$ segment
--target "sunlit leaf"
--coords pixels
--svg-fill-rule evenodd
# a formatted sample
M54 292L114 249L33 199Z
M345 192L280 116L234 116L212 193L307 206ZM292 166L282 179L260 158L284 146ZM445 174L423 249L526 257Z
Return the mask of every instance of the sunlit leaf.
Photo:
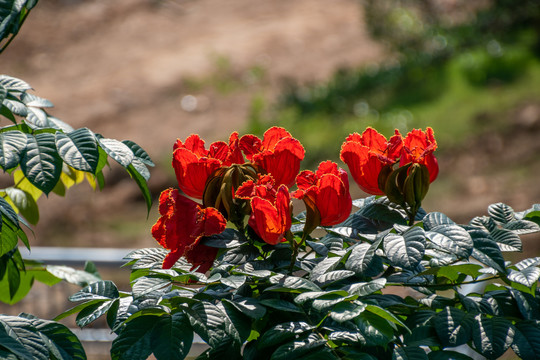
M66 134L59 132L56 133L55 138L56 144L60 157L69 165L75 169L82 171L94 173L96 171L99 158L99 153L96 140L94 134L89 130L85 128L81 128Z
M62 169L62 161L58 155L55 144L54 135L47 133L40 133L33 136L28 135L27 139L28 141L26 151L23 156L21 163L21 168L25 176L33 185L47 194L54 188L59 179Z
M468 258L472 252L473 246L473 242L468 232L464 229L457 225L439 225L426 232L426 235L430 241L437 245L441 249L457 256L460 258Z
M425 251L425 237L424 230L419 227L413 227L401 235L391 233L385 236L383 244L384 246L385 254L392 265L406 269L415 269L422 259Z
M509 320L501 317L495 317L489 318L479 313L474 319L472 327L473 341L475 348L484 356L490 359L496 359L503 355L513 342L515 328Z
M2 169L7 170L15 167L19 164L21 157L24 152L26 148L27 142L27 135L17 130L0 133L0 165Z

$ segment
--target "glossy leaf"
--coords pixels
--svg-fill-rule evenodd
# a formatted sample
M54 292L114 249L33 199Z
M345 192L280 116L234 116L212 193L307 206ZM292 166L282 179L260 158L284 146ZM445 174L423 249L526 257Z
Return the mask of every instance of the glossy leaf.
M426 236L441 249L457 256L460 258L468 258L471 254L474 245L469 233L458 225L439 225L426 232Z
M305 322L289 322L280 324L274 326L268 330L262 335L257 344L258 349L262 349L275 346L279 344L287 341L293 339L299 335L311 331L315 327L310 325Z
M509 222L515 220L514 211L511 207L503 203L497 203L489 205L488 209L488 213L497 223L504 224Z
M472 328L473 338L473 342L476 349L481 354L489 359L494 359L498 358L509 348L513 341L515 329L511 322L501 317L495 317L491 318L478 314L474 319Z
M23 156L21 162L21 168L26 178L35 186L47 195L56 185L60 177L62 169L62 161L56 151L54 135L47 133L40 133L33 136L28 135L26 151Z
M443 225L455 225L455 222L449 218L449 217L442 213L438 212L431 212L426 215L422 220L423 225L425 230L427 231L436 227L436 226Z
M191 328L188 317L184 313L180 312L170 315L164 315L158 318L151 334L151 347L156 358L161 359L181 360L185 358L189 352L193 341L193 331Z
M123 140L122 143L129 147L133 153L135 157L140 159L145 165L150 166L155 166L155 165L146 151L137 144L135 142L128 140Z
M119 293L116 285L112 282L107 280L105 281L101 280L93 283L80 290L80 291L71 296L70 296L69 300L74 302L78 301L97 300L106 300L115 299L119 297Z
M413 227L401 235L391 233L384 237L384 241L383 243L386 257L388 258L392 265L406 269L415 269L422 259L425 251L425 235L423 229L418 227Z
M502 273L506 273L504 258L496 242L492 240L482 231L469 231L472 237L474 242L474 248L471 256L477 260L493 268Z
M270 359L273 360L292 360L296 359L300 356L316 351L321 348L326 345L326 341L322 339L318 336L313 333L303 340L297 340L280 346L276 350L272 355Z
M16 188L10 187L5 190L7 195L19 211L21 215L25 217L28 222L33 225L36 225L39 220L39 211L38 206L32 195L22 190Z
M27 141L27 135L17 130L0 133L0 165L4 171L16 167L19 163L22 155L26 149Z
M515 325L515 332L512 344L512 348L517 355L522 359L540 359L540 329L536 321L518 321Z
M127 168L131 163L134 157L134 155L130 148L126 145L119 141L114 139L107 139L103 138L98 140L99 144L108 155L125 168Z
M132 178L137 184L142 193L146 203L147 207L147 210L149 213L152 205L152 197L149 188L148 189L147 179L140 174L131 163L130 165L128 165L126 169Z
M353 271L360 276L375 276L379 274L383 271L383 266L382 259L376 255L376 247L368 243L362 243L355 246L352 250L345 264L345 268Z
M518 252L522 251L522 243L520 237L515 233L509 230L503 229L494 229L490 234L492 238L498 245L501 251L518 251Z
M428 360L428 356L425 351L421 348L416 346L408 346L404 347L398 347L394 348L392 355L392 360Z
M57 148L60 156L64 161L66 163L75 169L82 171L89 172L93 174L96 172L99 159L99 152L96 139L93 133L86 128L81 128L66 134L59 132L56 133L55 138Z
M144 360L148 358L152 353L151 341L152 339L152 332L159 318L156 316L147 315L138 317L130 321L122 330L112 343L111 350L111 359Z
M446 307L435 316L434 323L435 329L443 346L453 347L461 345L466 343L470 340L472 336L473 318L469 315L461 310L451 307Z
M23 358L39 360L45 360L49 359L49 351L44 341L30 321L24 318L14 316L0 315L0 325L4 330L0 332L0 333L4 332L8 334L25 348L26 352L30 354L30 357L23 357ZM9 345L12 342L8 342ZM16 350L19 350L18 346Z
M540 277L540 268L535 266L531 266L519 271L514 270L509 268L508 279L512 281L523 285L530 288L531 287L538 282L538 280Z

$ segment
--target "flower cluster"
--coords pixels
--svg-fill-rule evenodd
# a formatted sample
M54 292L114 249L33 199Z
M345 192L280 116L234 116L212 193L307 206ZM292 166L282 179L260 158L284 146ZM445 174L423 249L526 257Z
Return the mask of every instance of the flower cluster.
M218 141L211 144L208 149L198 135L191 135L183 142L179 140L174 144L172 165L174 169L180 191L171 188L164 191L160 197L159 212L161 216L152 229L152 235L162 246L170 251L163 263L163 268L171 268L182 255L200 272L206 272L211 266L217 254L217 249L205 246L201 239L224 232L228 221L243 233L247 226L265 243L272 245L288 240L296 251L298 247L290 233L292 221L292 199L304 200L306 214L302 242L317 226L333 226L346 220L350 214L352 206L347 172L331 161L322 161L315 172L308 170L300 171L300 166L305 154L302 144L283 128L273 127L266 131L262 139L254 135L245 135L240 138L236 132L231 135L228 143ZM398 131L388 140L372 128L367 128L362 135L354 133L348 137L342 147L340 157L349 168L353 178L363 191L376 195L384 195L410 212L416 212L430 182L437 178L438 166L433 153L437 147L432 129L411 131L405 138ZM295 184L298 190L290 191Z

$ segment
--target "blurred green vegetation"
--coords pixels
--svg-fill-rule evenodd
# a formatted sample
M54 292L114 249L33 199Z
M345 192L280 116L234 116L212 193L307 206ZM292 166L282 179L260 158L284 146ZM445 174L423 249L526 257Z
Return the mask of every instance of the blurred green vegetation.
M496 0L480 5L458 0L455 9L438 8L435 1L366 0L362 2L367 23L373 37L387 46L389 55L385 61L355 69L341 69L327 82L316 84L291 84L286 87L279 101L267 114L268 119L264 120L260 96L254 99L248 132L260 133L266 122L286 127L309 149L304 166L311 167L323 159L339 157L339 146L350 132L361 132L368 126L373 126L386 135L391 135L395 127L404 134L413 128L432 126L442 150L458 145L467 138L487 130L502 131L508 126L507 113L522 102L540 100L540 3L536 1L520 1Z

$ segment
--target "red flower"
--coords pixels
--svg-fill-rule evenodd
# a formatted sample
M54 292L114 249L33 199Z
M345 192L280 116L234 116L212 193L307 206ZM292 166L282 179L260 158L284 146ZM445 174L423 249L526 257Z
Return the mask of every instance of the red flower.
M296 183L299 189L292 195L298 199L303 199L307 207L313 211L317 210L321 218L319 224L309 224L315 227L319 225L326 226L330 226L338 224L346 220L350 214L352 206L352 202L349 190L348 174L343 170L338 168L337 165L331 161L325 161L320 164L316 173L308 170L301 172L296 179ZM307 219L306 223L312 222L312 219Z
M374 129L369 127L360 135L356 133L349 135L342 146L340 156L341 160L346 163L353 178L360 188L367 193L375 195L384 195L383 191L378 188L378 180L379 174L384 166L388 165L392 165L398 161L400 154L403 140L398 130L395 131L395 135L388 140Z
M236 194L237 198L249 199L252 210L249 221L249 226L268 244L275 245L284 240L285 233L290 229L291 223L290 195L287 186L281 184L276 191L274 184L274 179L268 175L263 175L255 182L250 180L244 183L238 190Z
M293 185L300 168L300 162L303 160L305 153L304 149L300 142L284 129L277 127L272 127L266 131L262 141L256 136L251 134L242 136L240 140L240 147L248 159L256 166L260 168L267 173L271 174L275 180L277 185L285 184L288 188Z
M198 272L204 273L210 268L217 254L217 249L203 245L200 241L203 236L209 236L223 232L226 226L226 221L220 212L214 208L202 208L199 204L180 194L178 190L170 188L161 193L159 201L159 212L161 216L152 228L152 235L163 247L172 251L165 258L163 262L163 269L170 269L182 255L195 267L199 266Z
M173 157L172 164L178 181L179 187L186 195L199 199L202 199L207 179L212 174L218 169L223 166L229 166L233 164L243 164L244 160L239 145L238 134L235 132L230 135L229 144L221 141L215 142L211 144L209 150L205 149L204 142L199 136L195 134L188 137L184 143L178 139L173 148Z
M437 148L437 144L434 136L433 129L428 127L425 132L419 129L414 129L410 132L407 135L403 141L403 146L401 154L400 165L401 166L411 163L417 163L425 165L428 169L430 176L430 182L434 181L438 175L439 169L437 161L433 153Z

